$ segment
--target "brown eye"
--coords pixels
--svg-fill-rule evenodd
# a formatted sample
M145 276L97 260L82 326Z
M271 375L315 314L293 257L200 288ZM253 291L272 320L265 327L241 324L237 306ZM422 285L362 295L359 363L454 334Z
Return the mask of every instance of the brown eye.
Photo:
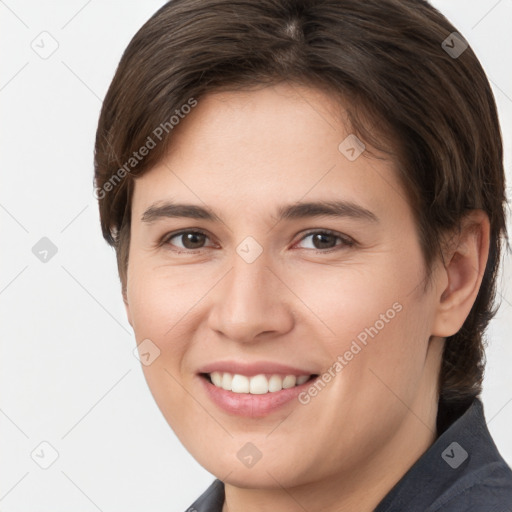
M178 247L178 249L193 250L198 249L202 249L206 238L208 238L206 234L198 231L182 231L171 236L166 239L165 243L174 246ZM181 242L177 244L176 242L170 243L173 238Z
M317 230L306 234L300 241L301 242L310 237L313 246L312 249L328 252L329 249L348 247L353 246L355 242L349 238L340 234L326 230L321 231ZM339 239L342 243L337 243Z
M325 249L332 248L336 246L336 236L324 233L316 233L311 235L313 244L317 249Z

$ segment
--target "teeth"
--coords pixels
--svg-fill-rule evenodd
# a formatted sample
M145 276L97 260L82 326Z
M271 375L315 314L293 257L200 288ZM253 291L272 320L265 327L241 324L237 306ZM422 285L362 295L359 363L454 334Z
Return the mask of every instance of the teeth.
M293 375L287 375L283 380L282 386L284 390L295 386L296 382L296 377Z
M294 386L304 384L310 377L310 375L304 375L298 376L292 375L288 375L283 378L279 375L271 375L269 379L265 374L260 374L252 377L248 377L243 375L216 371L209 374L212 382L215 386L236 393L264 394L294 387Z
M221 373L219 372L214 372L210 374L210 377L214 385L218 387L222 387L223 378Z
M248 377L237 374L232 376L231 391L239 393L249 393L250 387L250 382Z
M300 375L297 379L297 385L300 385L306 382L309 378L309 376L305 375L301 376Z
M233 379L232 375L228 373L224 373L222 376L222 380L221 387L226 390L231 390L232 388L232 379Z
M274 376L271 376L268 382L268 391L273 392L280 391L282 388L282 379L281 377L277 375L272 375Z
M264 375L256 375L250 379L244 376L248 383L248 391L241 391L244 392L248 392L252 394L265 394L269 392L269 382ZM239 392L238 388L234 388ZM239 377L236 374L235 377Z

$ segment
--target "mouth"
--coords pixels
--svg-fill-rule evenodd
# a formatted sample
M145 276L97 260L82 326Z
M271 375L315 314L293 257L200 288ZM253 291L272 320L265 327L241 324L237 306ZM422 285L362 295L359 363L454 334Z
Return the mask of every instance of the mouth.
M250 376L225 372L215 371L210 373L201 373L200 376L214 386L223 390L238 394L262 395L267 394L277 393L283 390L301 386L317 378L318 374L305 375L261 374Z
M211 373L203 373L197 374L207 397L222 411L232 416L251 418L262 418L293 404L297 406L301 403L297 397L320 376L319 374L301 375L260 374L252 376L215 371Z

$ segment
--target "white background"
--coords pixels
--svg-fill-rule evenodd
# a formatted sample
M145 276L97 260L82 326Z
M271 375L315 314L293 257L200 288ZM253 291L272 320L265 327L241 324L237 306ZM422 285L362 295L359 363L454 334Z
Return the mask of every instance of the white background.
M152 398L139 363L132 353L135 341L122 304L114 252L101 237L97 204L93 194L93 144L101 103L125 47L139 28L164 2L62 0L49 2L0 0L0 36L2 56L0 83L1 121L1 162L0 217L3 243L0 270L1 343L0 462L0 508L2 512L86 511L183 511L205 490L213 478L187 453L168 426ZM450 19L472 46L489 77L499 108L505 144L508 192L510 198L512 111L512 0L438 0L432 3ZM501 310L488 331L490 342L483 398L489 428L504 458L512 465L512 371L512 292L510 288L510 255L500 284ZM60 46L48 59L41 59L30 46L42 31L48 31ZM45 471L30 456L43 440L51 444L59 454L58 460ZM44 236L56 245L58 253L45 264L35 257L31 248Z

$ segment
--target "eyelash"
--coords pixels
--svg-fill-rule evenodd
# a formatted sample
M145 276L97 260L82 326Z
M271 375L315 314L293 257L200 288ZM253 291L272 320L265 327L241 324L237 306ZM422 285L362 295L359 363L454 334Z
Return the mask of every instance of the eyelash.
M301 242L309 236L316 234L326 234L332 236L334 236L342 241L342 243L332 248L324 250L318 249L305 249L309 251L313 251L317 254L324 254L355 246L357 243L351 238L331 230L325 229L316 229L318 230L307 231L297 243ZM160 241L159 246L167 245L171 247L170 240L181 235L188 234L190 233L203 235L209 238L207 233L201 230L197 229L195 230L185 230L165 235ZM171 248L171 251L180 254L196 254L205 248L193 250L194 249L178 250Z

